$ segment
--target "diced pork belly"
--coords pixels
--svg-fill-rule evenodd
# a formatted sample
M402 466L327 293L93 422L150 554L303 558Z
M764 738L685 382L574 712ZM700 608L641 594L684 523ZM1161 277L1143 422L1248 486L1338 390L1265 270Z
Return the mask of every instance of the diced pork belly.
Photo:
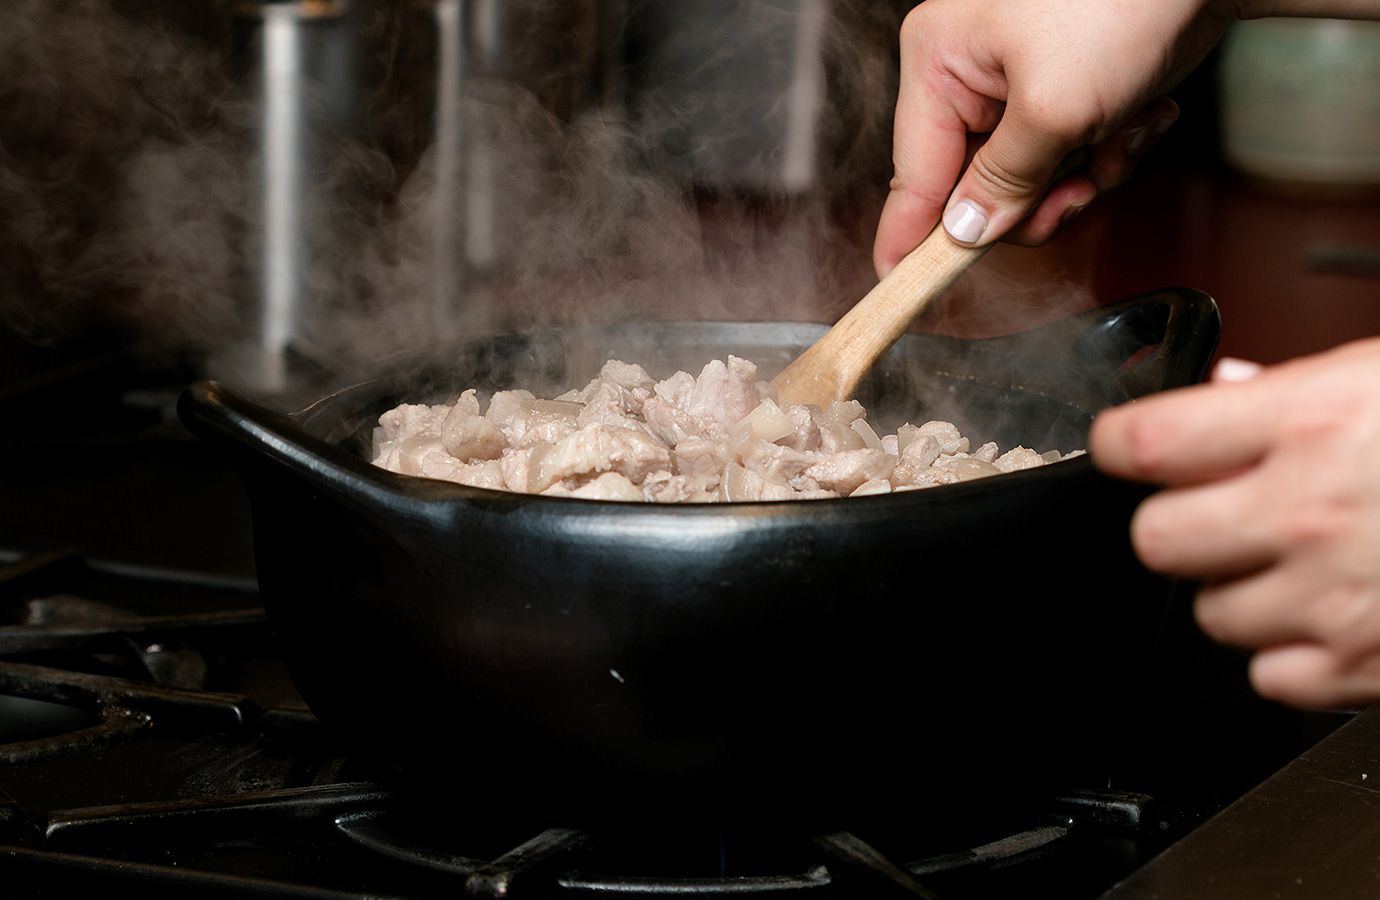
M1042 455L1030 449L1023 447L1017 447L994 459L993 464L1003 472L1012 472L1044 465L1046 461Z
M613 381L601 380L594 392L585 403L577 415L576 424L579 429L594 425L605 425L632 430L644 430L643 423L636 418L631 396L628 390Z
M382 414L379 420L379 429L375 440L379 442L394 442L425 433L440 433L442 425L450 410L448 406L440 405L432 406L417 404L403 404Z
M686 438L675 445L673 452L674 471L689 478L701 481L708 487L717 486L729 460L729 455L723 443L699 438Z
M861 403L855 400L835 401L826 409L821 412L822 416L835 418L843 424L850 424L856 420L865 417L866 412Z
M525 390L496 391L491 398L488 410L484 415L513 437L521 437L521 431L511 431L514 421L523 416L523 401L536 399L532 392Z
M507 487L500 460L494 459L462 465L452 468L446 475L436 474L423 470L423 476L440 478L473 487L502 490Z
M765 501L830 498L839 496L836 492L819 489L808 491L798 491L788 485L780 484L766 479L737 463L730 463L725 473L723 488L724 499L731 502Z
M567 488L559 483L552 486L542 493L548 496L568 496L584 499L630 501L642 502L646 500L642 489L617 472L604 472L598 476L573 488Z
M737 461L746 468L772 483L788 485L797 490L817 490L820 485L817 479L805 476L808 469L815 465L819 455L808 453L755 438L750 438L734 449Z
M688 373L682 371L676 373L670 377L659 382L655 385L653 391L656 396L680 408L684 407L685 400L695 388L695 378Z
M892 484L888 479L882 478L877 478L865 482L849 494L850 497L856 497L880 494L892 493Z
M706 364L683 404L684 411L695 417L715 422L729 430L756 407L760 401L756 380L756 366L752 363L730 355L727 363L716 360Z
M539 470L538 491L557 481L594 475L606 471L615 471L638 483L653 470L671 468L670 450L662 443L640 431L596 425L589 425L555 443L549 452L533 463ZM529 486L534 477L529 473Z
M695 476L658 471L649 474L642 484L643 491L649 501L661 503L708 503L721 502L723 498L722 483L722 470L710 476Z
M957 483L962 480L957 472L953 467L941 464L925 466L911 466L901 462L894 469L890 479L895 489L910 488L924 488Z
M577 416L584 406L578 402L538 399L530 391L516 390L495 392L485 415L502 429L511 447L521 447L540 441L554 442L577 429Z
M905 470L899 465L892 475L893 483L922 487L930 487L958 483L1001 473L1000 470L992 464L966 454L943 455L930 466L919 470Z
M827 408L813 413L820 435L818 450L822 453L830 455L842 452L868 448L868 442L862 432L853 427L855 422L863 418L864 412L862 406L855 401L834 402Z
M941 421L929 421L920 426L904 425L898 431L898 439L902 445L921 436L931 436L938 442L941 454L949 455L968 451L970 447L969 440L961 434L954 424Z
M681 371L658 383L641 367L610 359L586 386L543 400L524 390L496 391L482 416L477 391L467 390L448 406L404 404L381 415L375 434L374 464L394 471L487 488L553 496L666 503L793 500L867 495L927 488L1033 467L1077 455L1018 447L1003 454L993 441L970 450L970 441L952 423L939 421L903 425L894 433L879 436L856 401L831 403L827 408L779 404L770 384L757 381L753 363L733 357L705 365L698 378Z
M396 440L381 441L379 445L379 455L375 463L391 470L402 474L417 475L421 473L424 459L431 454L437 454L443 458L449 457L438 433L433 432L412 435Z
M699 439L704 437L700 422L669 400L658 395L650 397L644 402L642 412L648 430L670 446L675 446L688 439Z
M821 488L848 495L869 480L889 478L898 461L880 449L865 448L839 452L825 457L805 470L804 474L814 479Z
M598 380L615 384L630 392L640 388L650 392L656 385L656 381L639 365L626 363L616 360L608 360L601 369Z
M924 468L932 465L941 454L941 450L938 440L932 435L919 435L899 450L900 464L918 468Z
M794 427L792 434L778 441L781 444L800 451L811 452L819 450L821 445L821 434L819 424L811 408L803 405L793 404L784 408L783 412L792 423Z
M971 457L987 463L992 463L997 457L999 453L998 445L994 442L986 442L977 449L971 452Z
M499 426L479 412L479 404L474 390L468 390L462 394L443 422L441 430L441 438L447 452L461 461L486 460L497 460L508 445L508 438Z
M558 442L579 429L579 416L585 405L579 401L555 399L551 400L535 399L521 402L522 411L517 421L520 425L520 434L513 442L517 447L537 443L553 443Z
M499 462L504 483L507 490L522 493L529 493L529 480L531 456L538 445L534 444L505 453ZM550 445L544 445L549 449Z
M740 420L735 428L735 434L746 434L765 441L776 442L794 436L796 424L773 400L767 398L761 400L756 407Z

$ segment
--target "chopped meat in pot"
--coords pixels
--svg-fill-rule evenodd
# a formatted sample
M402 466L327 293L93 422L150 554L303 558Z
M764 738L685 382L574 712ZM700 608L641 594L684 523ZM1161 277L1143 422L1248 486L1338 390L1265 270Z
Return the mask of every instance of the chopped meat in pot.
M657 382L642 367L611 359L587 387L545 400L523 390L496 391L483 411L476 390L466 390L450 405L403 404L381 415L374 437L374 464L391 471L500 490L589 499L677 503L807 499L858 496L926 488L1035 467L1075 455L1017 447L1002 453L994 442L971 449L971 442L952 423L939 421L903 425L893 434L878 436L857 401L833 403L828 409L798 405L778 406L774 388L757 378L756 365L733 356L709 362L696 378L683 371Z

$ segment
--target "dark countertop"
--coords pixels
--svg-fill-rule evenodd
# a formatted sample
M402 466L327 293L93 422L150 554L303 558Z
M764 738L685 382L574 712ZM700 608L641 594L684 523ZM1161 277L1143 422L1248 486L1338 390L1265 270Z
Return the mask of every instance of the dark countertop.
M1105 900L1248 900L1279 897L1295 900L1359 900L1380 894L1380 708L1364 711L1104 895Z

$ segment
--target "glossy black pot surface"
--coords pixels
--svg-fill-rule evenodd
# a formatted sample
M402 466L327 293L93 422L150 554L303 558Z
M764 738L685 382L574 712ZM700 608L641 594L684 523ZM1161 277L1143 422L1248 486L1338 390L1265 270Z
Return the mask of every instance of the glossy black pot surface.
M757 362L767 378L822 332L819 326L790 323L654 323L481 339L389 366L391 372L283 417L211 383L194 384L183 395L179 413L194 433L234 454L253 506L257 566L265 602L296 685L319 718L383 760L404 780L481 805L510 801L536 816L733 815L805 816L837 823L916 803L941 811L956 796L1055 781L1091 747L1135 719L1145 657L1166 614L1171 586L1142 569L1128 544L1127 521L1146 488L1106 479L1083 456L1028 471L917 492L839 500L669 506L532 497L397 475L370 466L364 449L379 414L398 402L448 401L463 387L527 386L539 394L582 385L608 357L643 363L658 379L731 352ZM877 423L949 418L975 439L1067 451L1082 448L1093 414L1111 404L1203 379L1219 334L1217 308L1205 294L1177 288L1134 298L1013 336L977 341L907 334L859 393Z

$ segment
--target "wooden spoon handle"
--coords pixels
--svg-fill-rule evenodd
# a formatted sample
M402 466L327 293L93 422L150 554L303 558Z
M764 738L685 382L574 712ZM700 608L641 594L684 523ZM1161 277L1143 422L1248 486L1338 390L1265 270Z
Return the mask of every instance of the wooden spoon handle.
M799 403L826 406L833 401L850 399L863 376L894 343L925 308L986 252L990 245L976 248L964 247L952 241L940 225L935 229L826 333L773 380L783 403Z

